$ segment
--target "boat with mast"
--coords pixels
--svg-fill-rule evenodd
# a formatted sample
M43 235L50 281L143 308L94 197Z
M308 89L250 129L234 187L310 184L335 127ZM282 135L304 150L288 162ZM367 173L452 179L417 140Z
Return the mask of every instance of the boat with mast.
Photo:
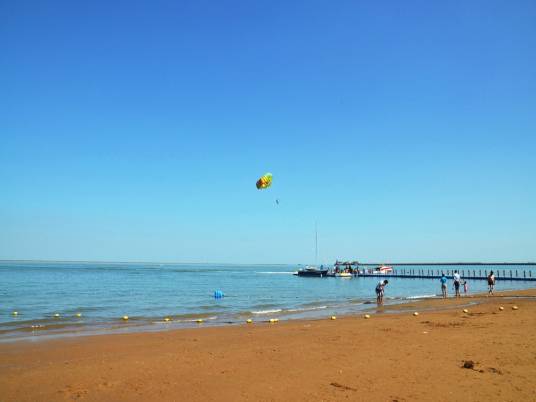
M328 275L329 269L325 268L321 265L320 268L316 266L318 257L318 240L317 225L315 221L315 266L307 266L295 272L294 275L306 277L325 277Z

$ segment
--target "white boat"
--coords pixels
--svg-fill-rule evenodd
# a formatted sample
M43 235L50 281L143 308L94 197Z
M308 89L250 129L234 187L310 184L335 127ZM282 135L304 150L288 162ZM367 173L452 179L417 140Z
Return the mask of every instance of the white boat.
M390 266L384 265L382 264L374 269L373 274L392 274L393 272L393 268Z

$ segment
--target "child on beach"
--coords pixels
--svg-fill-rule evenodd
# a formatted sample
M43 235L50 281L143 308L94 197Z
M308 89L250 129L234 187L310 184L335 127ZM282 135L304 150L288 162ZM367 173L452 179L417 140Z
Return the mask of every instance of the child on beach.
M489 294L493 295L493 292L495 283L495 279L494 272L492 271L490 271L490 275L489 273L487 280L488 280L488 296Z
M442 275L440 279L442 293L442 297L445 298L447 298L447 278L443 272Z
M463 284L464 292L464 296L466 296L468 291L468 285L466 280L464 280Z
M455 291L455 297L461 297L460 290L459 291L461 278L457 270L454 271L453 280L454 281L453 283Z
M382 280L384 281L380 281L376 287L377 303L379 305L383 304L383 300L384 290L385 286L388 284L388 280Z

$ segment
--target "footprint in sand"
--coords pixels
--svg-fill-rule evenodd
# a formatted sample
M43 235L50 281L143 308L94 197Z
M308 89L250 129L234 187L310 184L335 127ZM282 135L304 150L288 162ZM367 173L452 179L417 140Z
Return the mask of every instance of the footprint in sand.
M70 385L68 385L62 390L60 390L57 392L65 394L66 399L73 400L77 400L83 398L88 395L88 390L83 388L78 387L74 387Z

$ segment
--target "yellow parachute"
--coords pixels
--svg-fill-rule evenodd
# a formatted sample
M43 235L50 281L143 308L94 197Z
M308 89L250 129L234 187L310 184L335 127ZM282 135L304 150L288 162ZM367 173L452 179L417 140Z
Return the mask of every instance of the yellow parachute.
M260 178L259 178L256 184L257 189L262 190L260 189L265 189L271 186L272 182L272 175L271 173L267 173Z

